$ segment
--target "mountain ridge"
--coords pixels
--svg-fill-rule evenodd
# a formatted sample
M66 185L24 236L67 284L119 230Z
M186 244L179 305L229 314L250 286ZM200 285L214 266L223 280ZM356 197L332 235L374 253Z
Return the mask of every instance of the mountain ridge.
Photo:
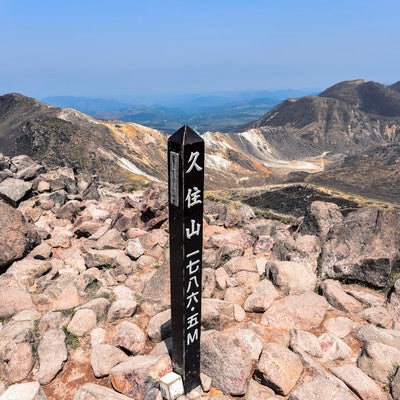
M389 193L391 199L396 199L393 183L398 181L398 161L400 157L400 147L390 144L398 144L400 135L400 118L389 116L397 112L397 100L400 108L400 82L388 86L362 80L339 82L316 96L307 96L297 99L289 98L272 109L261 118L233 133L208 132L202 135L206 145L206 188L214 189L261 186L269 184L299 181L321 182L326 186L330 183L365 194L371 193L381 198ZM19 94L10 94L0 97L0 152L12 155L23 153L49 164L62 161L68 166L99 175L105 179L118 182L131 181L166 180L166 145L168 134L133 123L99 120L74 110L52 107ZM375 185L366 185L369 189L356 187L369 175ZM375 148L385 155L379 163L372 155ZM377 194L376 188L381 180L388 187ZM372 104L381 98L382 102L378 107ZM384 115L375 114L381 109ZM392 177L386 180L385 173Z

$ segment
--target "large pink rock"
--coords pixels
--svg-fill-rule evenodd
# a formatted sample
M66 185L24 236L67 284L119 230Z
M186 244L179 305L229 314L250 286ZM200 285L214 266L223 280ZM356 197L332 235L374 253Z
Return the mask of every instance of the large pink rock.
M172 365L169 355L157 356L149 356L151 355L140 356L142 355L133 357L127 361L123 362L112 368L110 375L112 385L118 392L122 393L135 400L154 400L158 394L159 386L159 381L161 377L172 371Z
M217 331L210 331L202 336L201 351L201 371L212 378L212 385L226 393L236 396L244 395L246 391L248 381L251 377L252 365L252 360L251 353L245 349L240 339L234 336L229 332L222 333Z
M269 387L279 394L285 396L293 389L300 377L303 371L303 365L300 357L285 347L277 343L269 343L265 345L259 361L258 361L256 374L262 377L262 381Z
M34 247L41 241L33 225L27 223L21 212L17 210L0 200L0 270L8 266L14 261L23 257Z
M325 298L316 294L313 292L309 292L299 295L291 295L278 300L264 313L261 320L261 324L270 326L275 328L289 330L296 328L298 329L307 330L318 327L323 321L329 305Z

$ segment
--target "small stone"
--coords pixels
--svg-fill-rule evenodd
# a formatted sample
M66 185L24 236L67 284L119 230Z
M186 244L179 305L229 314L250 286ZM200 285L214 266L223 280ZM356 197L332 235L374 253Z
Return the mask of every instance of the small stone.
M330 369L333 374L340 379L354 392L363 400L387 400L387 394L383 392L381 388L367 375L360 369L353 365L341 365L343 366L334 367Z
M51 382L62 368L63 368L64 364L68 357L65 341L66 337L63 331L58 329L59 330L50 330L45 332L38 347L39 367L38 380L41 385L46 385Z
M252 366L252 360L250 354L240 345L238 346L239 341L233 337L229 332L222 333L217 331L211 331L206 335L202 335L201 344L201 370L212 378L213 385L224 392L236 396L240 396L245 394L247 383L251 374Z
M388 346L394 347L400 350L400 331L393 329L386 329L375 326L370 324L361 325L356 328L354 333L355 337L359 340L367 343L372 342L379 342Z
M261 324L277 328L290 330L294 328L301 329L306 331L319 326L323 321L329 305L324 297L318 295L313 292L309 292L299 295L290 295L275 301L272 305L263 315L261 320Z
M333 380L327 377L319 375L312 379L307 381L294 389L290 396L288 400L354 400L354 396L346 389Z
M229 277L229 276L223 267L221 267L215 270L216 287L221 290L225 290L227 287L227 280Z
M88 241L88 245L92 248L100 250L116 249L125 250L126 246L126 243L121 234L118 230L114 229L110 229L100 238L96 241L92 243Z
M390 386L391 388L391 392L393 399L394 400L400 400L400 369L397 369L397 371L392 381Z
M369 342L363 347L361 355L358 359L357 364L361 370L372 378L384 384L388 382L389 377L400 363L400 351L396 348L377 342Z
M245 290L241 287L230 287L225 291L224 300L235 304L242 305L243 305L244 302L246 298L246 294Z
M172 368L170 357L166 355L159 357L147 356L136 356L126 361L119 364L112 369L110 375L112 384L115 389L131 398L146 400L152 400L156 398L159 392L159 382L160 378L170 372Z
M293 329L290 333L290 346L293 351L300 354L304 352L309 354L314 357L320 358L323 356L323 352L321 346L317 337L310 332L304 331L297 329Z
M259 383L253 379L251 379L248 386L246 394L246 400L255 400L268 399L268 400L274 397L274 391L268 387Z
M9 387L1 396L1 400L47 400L47 397L43 390L38 382L28 382L22 383L15 384Z
M37 191L40 193L46 192L50 191L50 187L51 188L49 183L45 181L41 180L38 184Z
M40 335L43 335L46 331L54 329L62 329L62 328L67 326L71 319L71 316L67 315L68 316L65 315L61 312L49 312L44 315L43 316L40 321L38 327Z
M245 311L250 312L264 312L272 305L274 301L280 297L279 293L274 286L269 280L265 279L257 284L253 289L253 293L245 300L244 307Z
M359 314L361 318L374 325L389 329L392 328L393 321L391 316L387 310L386 306L380 306L376 307L371 307L364 310Z
M172 331L171 320L171 310L169 309L157 314L150 319L148 327L147 333L149 337L152 342L160 342L170 336Z
M95 312L97 319L102 319L106 317L111 304L109 300L103 297L99 297L92 300L84 304L79 308L84 309L89 309Z
M81 337L96 327L97 322L97 318L96 314L93 310L89 309L80 309L76 311L76 312L69 324L68 323L67 329L69 332L79 337Z
M144 254L144 249L139 239L135 238L136 239L132 239L128 240L126 248L126 254L134 260L136 260L141 256Z
M303 370L303 365L300 357L285 347L276 343L267 343L264 348L257 366L257 374L259 374L268 387L274 390L274 392L284 396L289 394L296 384Z
M35 359L32 347L33 338L32 332L24 332L12 340L2 349L1 360L3 366L6 379L9 384L19 382L27 378L31 371L35 363Z
M4 319L9 318L13 316L21 311L28 309L33 309L34 307L31 296L25 289L17 287L2 287L0 291L0 318Z
M0 183L0 196L8 202L13 206L16 207L28 193L32 188L32 183L23 181L23 180L12 178L8 178Z
M100 344L93 347L91 353L91 364L95 377L100 378L109 375L112 368L118 364L129 359L128 355L118 348L108 344Z
M106 336L106 330L102 328L95 328L90 332L91 342L91 346L94 347L97 345L104 344Z
M269 267L273 283L286 294L300 294L309 291L313 291L317 282L317 278L315 273L304 265L300 263L289 261L272 261Z
M128 351L132 354L135 355L143 351L146 343L146 335L139 326L133 323L127 321L123 321L116 326L115 333L113 334L112 341L113 345L117 346L123 349Z
M88 383L83 386L81 386L75 394L72 400L131 400L131 397L128 397L113 390L103 386L97 385L93 383Z
M118 300L113 303L112 304L108 312L108 320L110 321L114 321L119 319L128 318L132 316L136 311L137 307L137 302L133 300Z
M339 310L351 313L354 312L359 312L363 309L363 305L353 297L346 293L339 282L329 279L322 282L320 287L322 288L323 294L331 305Z
M354 324L352 320L346 317L336 317L334 318L330 318L325 321L324 324L325 329L331 333L342 339L348 335L353 330L353 326Z
M350 356L352 351L350 347L343 341L334 335L328 332L321 335L318 339L320 346L322 350L322 356L321 361L326 362L336 360L343 360Z
M52 248L46 243L41 243L41 244L32 250L29 255L31 257L40 260L44 260L49 259L52 253Z
M202 388L204 392L209 392L211 388L212 380L213 379L209 376L201 372L200 373L200 379Z

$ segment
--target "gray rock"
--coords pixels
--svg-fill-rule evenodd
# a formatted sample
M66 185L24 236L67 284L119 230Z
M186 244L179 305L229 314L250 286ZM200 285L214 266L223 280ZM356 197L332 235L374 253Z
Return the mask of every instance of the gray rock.
M229 275L233 275L241 271L252 272L258 273L257 265L256 264L255 257L251 254L247 254L239 257L234 257L226 263L224 264L224 268Z
M49 258L52 254L52 248L46 243L41 243L41 244L33 249L29 254L29 256L35 259L41 260L45 260Z
M393 400L400 400L400 369L398 369L390 385L392 397L393 397Z
M389 277L399 257L400 240L397 234L400 224L400 212L395 210L386 210L371 208L362 208L348 214L342 223L335 224L330 230L329 237L323 247L322 256L322 273L332 278L341 279L351 279L381 288L385 287Z
M103 386L92 383L87 383L79 388L75 394L73 400L129 400L132 398L116 392L113 390Z
M157 270L148 282L145 287L143 292L142 301L140 306L145 313L150 316L154 316L160 312L170 308L170 276L169 263L165 263L159 268Z
M331 228L335 225L343 221L343 216L337 204L333 203L319 201L315 201L311 203L311 204L305 215L305 217L301 226L301 232L316 235L321 239L321 242L325 242L327 236Z
M384 384L388 383L389 377L396 369L400 362L400 349L377 342L368 342L363 348L360 356L357 361L357 365L361 370L372 378Z
M273 304L263 315L261 320L261 324L270 326L276 328L290 330L294 328L305 330L309 330L319 326L323 321L329 305L325 298L316 294L313 292L308 292L300 295L292 295L276 300Z
M287 232L277 232L274 238L275 243L273 249L274 258L283 261L289 261L298 263L303 265L313 272L316 272L318 264L317 259L321 252L320 240L316 236L310 235L303 235L297 234L292 236Z
M252 360L254 361L258 361L261 353L263 349L263 343L261 339L255 334L255 332L250 329L240 329L234 333L234 337L238 340L242 348L246 349L249 353Z
M32 183L23 181L23 180L12 178L8 178L0 183L0 197L1 197L13 206L16 207L32 189Z
M350 347L343 341L331 333L327 332L318 337L318 339L320 346L322 350L322 356L321 361L326 362L336 360L343 360L351 356L352 351Z
M389 329L392 328L393 322L392 317L385 306L380 306L376 307L371 307L364 310L358 315L371 324Z
M167 355L156 357L147 355L143 356L136 356L126 361L119 364L112 369L110 374L111 382L115 390L124 394L131 398L145 400L153 400L157 397L159 389L159 382L160 378L172 370L171 360Z
M81 337L88 333L96 327L97 322L97 318L96 314L93 310L84 308L77 310L67 327L67 330L71 333L79 337Z
M290 348L295 352L301 354L305 352L314 357L321 358L323 355L322 349L317 337L310 332L304 331L297 329L293 329L290 333Z
M114 229L110 229L101 237L96 241L87 241L87 245L94 249L101 250L116 249L125 250L126 246L126 243L121 234L118 230Z
M245 311L250 312L265 312L273 303L276 299L280 297L279 292L275 288L273 283L266 279L262 279L253 289L253 293L245 300L244 307Z
M238 286L236 287L230 287L226 289L224 296L224 300L228 302L236 304L243 305L244 302L246 298L246 292L242 287Z
M66 337L63 331L59 329L51 330L45 332L38 347L39 367L38 376L38 380L41 385L46 385L51 382L63 367L65 362L68 358L68 354L65 342Z
M37 311L30 311L26 310L21 312L13 317L0 331L0 366L2 373L2 377L10 384L22 381L28 377L34 365L35 361L33 346L35 342L34 327L34 321L41 317Z
M143 351L146 343L146 336L142 329L137 325L133 323L127 321L123 321L116 326L115 331L112 337L112 343L116 346L128 351L132 354L135 355Z
M41 336L47 331L49 330L56 329L61 329L64 327L66 327L71 319L71 315L65 315L61 312L51 312L53 311L46 313L41 319L38 325L38 329Z
M100 344L93 347L91 351L91 364L95 377L100 378L108 375L113 367L120 363L128 360L129 356L121 350L116 347L109 344Z
M97 319L102 319L106 317L111 304L109 300L103 297L99 297L92 300L84 304L79 308L84 309L89 309L94 311L97 317Z
M113 303L111 305L108 312L108 320L112 322L116 320L130 317L136 312L137 308L137 302L134 300L124 299L120 299L122 300L117 300Z
M264 347L263 351L257 365L256 372L256 376L261 379L262 382L279 394L285 396L289 394L296 384L303 370L303 365L300 357L282 345L275 343L267 343Z
M22 169L19 169L15 176L18 179L27 180L31 180L35 178L45 171L45 168L41 165L37 163L34 163Z
M314 272L308 267L299 263L291 261L272 261L269 266L269 270L274 284L278 287L286 294L300 294L305 292L314 290L317 282L317 278Z
M26 168L32 165L36 164L36 162L32 160L29 156L25 155L18 155L11 158L11 164L10 169L14 167L16 172L17 172Z
M147 333L149 337L152 342L160 342L164 340L171 335L172 330L171 319L171 311L172 310L168 309L152 317L149 322Z
M361 341L366 343L371 342L377 342L382 343L386 345L394 347L400 350L400 331L393 329L386 329L380 328L370 324L361 325L356 328L354 334L357 339Z
M87 268L97 267L118 267L121 263L131 263L130 259L126 256L124 251L120 249L106 249L100 250L88 248L84 256L85 262Z
M236 338L233 338L229 332L223 333L216 331L211 331L202 335L201 344L201 371L211 377L213 386L231 395L240 396L245 394L247 385L252 369L252 360L250 354L240 345L240 341Z
M341 386L333 380L323 376L317 376L304 383L293 390L288 399L289 400L355 400L355 397L347 390Z
M226 301L215 299L203 299L202 304L202 326L205 330L209 330L213 329L218 330L223 330L229 327L234 325L236 321L235 314L235 304Z
M336 367L330 368L330 370L334 375L340 379L355 393L363 400L387 400L387 393L384 393L380 387L367 375L360 369L353 365L344 365Z
M22 311L25 310L34 308L31 295L24 288L16 287L2 287L0 291L0 318L4 319L9 318Z
M131 239L127 241L126 249L126 253L131 259L136 260L141 256L144 254L144 249L139 239L135 238L136 239Z
M213 295L216 288L216 283L215 270L211 268L203 268L202 271L202 297L205 298L211 298Z
M15 384L9 387L0 397L1 400L46 400L48 399L46 395L38 382L27 382L23 383Z
M357 300L367 306L372 307L384 306L386 302L385 294L375 292L371 289L363 288L360 287L356 289L352 288L346 288L345 291L352 296Z
M363 309L363 305L353 297L347 294L344 290L340 283L336 281L328 279L322 282L320 286L322 290L323 294L331 305L339 310L351 313L354 312L359 312Z
M15 262L8 268L7 272L18 280L22 284L29 286L27 287L34 285L37 279L44 275L51 270L52 266L51 262L41 260L33 259L27 257L23 259Z
M0 200L0 269L3 269L8 266L14 261L23 257L41 241L33 225L27 223L24 218L21 212L12 208L12 207Z
M342 339L348 335L353 329L354 322L350 319L346 317L333 317L335 318L330 318L324 321L324 326L327 331L333 334Z
M253 379L251 379L248 385L248 387L246 393L246 400L257 400L264 399L269 400L274 397L274 391L268 387L259 383Z

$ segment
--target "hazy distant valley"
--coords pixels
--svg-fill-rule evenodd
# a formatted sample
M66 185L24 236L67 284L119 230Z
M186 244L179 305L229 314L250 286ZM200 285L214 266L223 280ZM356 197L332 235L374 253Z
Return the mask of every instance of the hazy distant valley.
M234 131L244 124L252 122L260 117L287 97L297 97L312 93L317 90L289 90L262 91L226 92L206 95L192 94L188 95L150 96L142 98L138 96L123 97L118 99L64 96L46 97L40 100L48 104L59 107L76 109L95 118L107 120L117 120L137 123L172 134L184 124L189 125L198 132L216 131L225 133Z

